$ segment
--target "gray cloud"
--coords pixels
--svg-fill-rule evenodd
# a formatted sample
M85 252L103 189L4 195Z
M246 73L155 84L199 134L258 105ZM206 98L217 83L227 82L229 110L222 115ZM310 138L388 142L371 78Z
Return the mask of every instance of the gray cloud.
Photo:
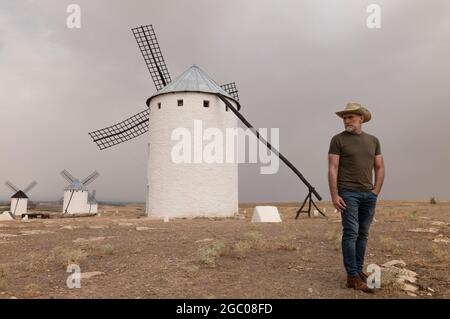
M101 153L89 139L87 132L115 123L144 109L146 98L156 92L130 30L134 26L152 23L155 28L172 78L193 64L198 64L219 83L237 81L244 114L256 127L280 127L281 152L291 160L324 197L328 199L326 154L331 136L342 130L342 125L334 113L349 101L361 101L373 112L373 121L365 126L366 131L380 137L387 167L387 176L382 197L389 199L425 199L432 195L449 199L450 171L446 168L450 158L450 136L448 127L450 94L447 86L450 81L449 2L436 0L430 2L404 1L260 1L129 1L59 1L54 0L26 1L3 1L0 5L0 144L2 152L0 159L0 181L9 179L21 186L35 179L41 183L32 193L36 199L58 199L66 182L58 174L64 167L81 178L96 169L103 175L91 186L97 189L99 200L143 201L145 197L147 158L146 138L142 137ZM259 165L243 164L240 168L240 201L292 201L304 199L306 188L284 165L276 175L259 175ZM372 2L382 6L382 29L370 30L365 27L366 8ZM82 7L82 29L70 30L65 27L67 5L74 2ZM6 187L0 187L0 200L10 196Z

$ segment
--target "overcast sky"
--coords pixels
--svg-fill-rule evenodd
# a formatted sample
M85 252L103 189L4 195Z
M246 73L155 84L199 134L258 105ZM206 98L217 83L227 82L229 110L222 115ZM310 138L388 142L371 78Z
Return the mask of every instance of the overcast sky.
M350 101L362 102L373 113L373 120L362 128L380 139L386 165L386 178L381 197L385 199L427 199L431 196L446 200L450 199L450 61L450 0L390 0L291 0L219 0L120 1L116 0L1 0L0 8L0 201L12 195L2 183L7 179L22 188L35 179L40 183L31 193L31 199L51 200L60 198L67 182L58 174L64 168L81 179L97 169L102 176L92 184L99 200L144 201L147 163L147 135L105 151L99 151L86 133L120 121L144 109L146 99L156 91L130 29L140 25L153 24L172 78L196 63L218 83L237 82L243 113L255 127L280 128L280 150L303 174L325 199L329 199L327 180L327 154L330 138L343 130L342 122L334 113ZM261 175L258 164L241 164L239 168L239 194L241 202L262 201L302 201L307 189L290 170L281 164L277 175ZM81 5L81 29L68 29L66 8L71 2ZM366 7L372 3L381 5L381 29L368 29Z

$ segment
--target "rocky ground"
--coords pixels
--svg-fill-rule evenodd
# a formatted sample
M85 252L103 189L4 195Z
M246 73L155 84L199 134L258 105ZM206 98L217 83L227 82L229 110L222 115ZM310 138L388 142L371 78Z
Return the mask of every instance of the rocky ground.
M438 203L434 205L424 202L382 201L378 204L375 223L371 227L366 263L381 266L381 287L375 295L369 295L346 288L340 248L341 227L339 215L334 213L330 203L321 203L329 218L301 216L298 220L294 219L296 206L288 204L277 204L284 222L277 224L256 224L250 222L255 204L242 205L237 216L227 219L180 219L167 222L145 218L142 205L112 206L100 206L101 216L76 218L56 218L37 220L0 222L0 298L450 298L450 281L448 274L450 263L450 203ZM69 289L66 282L68 277L67 266L74 263L79 265L82 274L81 288Z

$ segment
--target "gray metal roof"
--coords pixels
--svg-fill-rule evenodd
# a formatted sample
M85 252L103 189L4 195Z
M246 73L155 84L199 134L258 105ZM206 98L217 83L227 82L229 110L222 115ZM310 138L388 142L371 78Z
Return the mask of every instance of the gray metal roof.
M179 92L199 92L212 93L214 94L219 93L231 99L237 103L239 108L239 102L234 100L232 97L213 80L201 69L197 66L193 65L174 80L149 98L147 101L147 105L149 105L152 98L156 96L168 93Z
M20 190L14 194L11 198L17 198L19 199L24 198L28 198L28 196L21 190Z
M70 185L65 188L65 190L66 190L73 191L71 190L78 191L87 191L87 188L78 180L74 180Z

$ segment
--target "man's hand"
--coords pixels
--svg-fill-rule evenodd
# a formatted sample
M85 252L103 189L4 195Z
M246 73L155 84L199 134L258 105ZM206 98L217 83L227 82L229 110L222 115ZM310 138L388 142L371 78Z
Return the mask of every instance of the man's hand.
M342 212L346 210L346 204L344 200L338 195L337 184L337 179L338 171L340 156L335 154L329 154L328 156L329 168L328 176L330 192L333 204L336 209Z
M375 183L374 188L372 191L377 197L381 191L382 186L383 184L385 172L383 156L382 155L378 155L376 156L375 157L374 167L375 173Z
M342 212L345 211L346 207L346 204L342 197L338 196L340 195L334 195L332 199L333 204L336 209Z

